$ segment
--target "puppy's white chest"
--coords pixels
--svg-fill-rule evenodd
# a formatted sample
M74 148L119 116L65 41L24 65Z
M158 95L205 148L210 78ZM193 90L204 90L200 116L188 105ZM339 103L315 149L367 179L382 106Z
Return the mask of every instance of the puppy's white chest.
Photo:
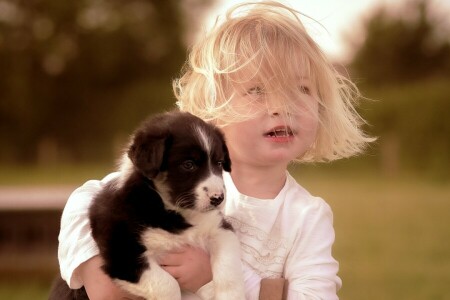
M222 220L219 212L215 211L204 213L194 213L188 216L187 220L191 227L179 233L171 233L165 230L158 228L149 228L144 231L141 237L142 242L147 249L146 255L151 256L157 256L165 252L187 245L208 249L208 241L210 237L220 230L225 230L221 228Z

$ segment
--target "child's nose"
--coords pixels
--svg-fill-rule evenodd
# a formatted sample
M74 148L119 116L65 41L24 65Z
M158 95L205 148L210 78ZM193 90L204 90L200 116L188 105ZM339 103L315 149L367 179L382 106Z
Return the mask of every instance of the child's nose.
M277 99L278 100L273 100L273 102L269 101L266 102L267 108L267 112L270 117L284 117L288 115L290 113L285 109L288 108L284 105L283 105L281 101Z
M267 113L272 117L278 117L280 115L279 110L279 108L278 108L273 105L272 106L268 104L267 107Z
M271 110L270 112L269 110L269 115L272 117L276 117L280 116L280 113L276 110Z

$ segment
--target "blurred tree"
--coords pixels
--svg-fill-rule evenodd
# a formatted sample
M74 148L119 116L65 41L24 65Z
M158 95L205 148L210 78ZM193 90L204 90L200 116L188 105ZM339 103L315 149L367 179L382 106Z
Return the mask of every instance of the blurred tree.
M68 160L95 159L108 152L118 133L123 130L128 133L147 114L172 107L174 102L171 90L171 80L179 71L185 59L186 53L185 36L193 29L211 1L205 0L166 1L154 0L90 0L72 1L46 0L24 1L0 0L0 137L0 161L35 162L40 156L47 157L52 153ZM196 19L192 19L192 6L197 10Z
M376 149L381 165L386 173L394 174L403 169L412 167L424 173L428 172L443 178L450 178L450 120L448 116L450 109L449 95L450 91L450 61L449 28L442 28L437 15L448 15L443 11L430 11L432 1L421 0L407 2L403 12L409 12L401 15L389 14L388 6L377 11L365 23L365 39L357 50L349 67L353 78L357 78L364 95L376 101L366 101L360 113L371 123L369 129L373 134L380 137Z
M405 19L403 15L398 16L390 14L388 7L382 7L371 16L364 25L365 38L355 54L350 66L354 76L370 84L394 84L427 78L433 75L450 75L450 63L449 27L442 30L447 30L447 34L438 31L439 20L431 17L429 8L431 2L426 0L408 1L403 11L407 11L409 16L417 16L413 18Z

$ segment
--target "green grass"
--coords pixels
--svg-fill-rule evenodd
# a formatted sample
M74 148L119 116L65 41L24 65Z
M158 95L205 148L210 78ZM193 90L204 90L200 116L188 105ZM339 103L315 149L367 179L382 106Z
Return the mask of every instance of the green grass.
M407 175L394 178L385 178L376 173L338 170L329 173L307 172L303 174L297 171L297 177L311 192L324 198L331 206L334 212L336 236L334 255L340 263L340 275L344 285L339 293L341 299L437 299L450 299L450 185L442 182L432 182L415 176Z
M49 282L44 282L36 279L34 280L29 280L5 282L0 282L0 299L3 300L47 300L49 295Z
M384 177L368 168L361 170L357 168L348 169L338 167L329 166L316 169L297 167L292 172L299 182L314 194L323 197L333 209L336 234L336 241L333 254L340 263L340 276L343 281L343 286L339 293L340 298L346 300L397 300L402 299L417 300L421 299L441 300L450 299L450 183L443 181L433 181L411 173L389 178ZM0 280L0 299L31 299L36 300L47 299L49 282L33 276L12 282ZM58 184L62 181L61 174L66 174L73 184L92 178L101 178L108 171L108 167L98 167L83 172L81 167L55 172L49 172L43 178L31 180L31 184L50 183L52 176L56 176ZM0 171L0 184L4 183L5 175ZM20 184L30 183L29 179L21 178ZM27 175L31 177L31 173L40 174L37 169ZM15 176L20 177L19 170Z
M107 174L115 169L114 164L109 165L103 164L79 164L75 165L61 164L53 164L51 165L39 165L35 166L19 165L0 165L0 185L30 185L34 186L39 185L77 184L81 184L90 179L101 179Z

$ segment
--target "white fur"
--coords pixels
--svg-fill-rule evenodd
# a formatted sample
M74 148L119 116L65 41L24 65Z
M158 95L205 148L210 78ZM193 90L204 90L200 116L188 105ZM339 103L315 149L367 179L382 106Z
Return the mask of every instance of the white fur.
M163 270L158 264L154 258L149 258L148 261L150 268L143 272L138 283L134 284L127 281L119 280L114 280L122 289L126 290L132 294L142 297L148 300L167 300L172 299L177 300L181 299L181 292L177 281L168 273Z
M220 176L215 175L211 172L210 176L207 179L200 183L196 190L197 199L196 204L197 209L202 210L208 209L210 206L210 201L212 197L218 197L224 195L225 191L223 180ZM206 153L210 156L211 150L211 146L212 140L210 136L200 127L195 127L195 130L197 133L198 138Z
M211 174L208 178L201 182L195 190L196 196L197 196L196 207L199 210L207 210L210 206L210 202L212 197L224 196L225 192L225 188L224 186L223 179L219 176L215 175L211 173Z
M131 293L148 299L167 300L176 300L181 299L181 293L178 284L175 279L163 270L156 262L157 257L166 252L184 245L190 245L203 248L210 252L214 289L214 300L244 300L244 282L241 265L239 241L233 232L222 228L222 217L220 211L214 210L207 212L186 211L185 217L193 226L180 234L172 234L162 229L154 228L146 230L142 237L142 241L147 249L145 256L150 266L141 276L139 283L135 284L126 281L116 280L119 285Z
M197 132L197 133L199 140L207 153L209 154L211 151L211 146L210 148L211 143L210 138L207 134L202 128L197 126L197 127L194 128L195 132Z

